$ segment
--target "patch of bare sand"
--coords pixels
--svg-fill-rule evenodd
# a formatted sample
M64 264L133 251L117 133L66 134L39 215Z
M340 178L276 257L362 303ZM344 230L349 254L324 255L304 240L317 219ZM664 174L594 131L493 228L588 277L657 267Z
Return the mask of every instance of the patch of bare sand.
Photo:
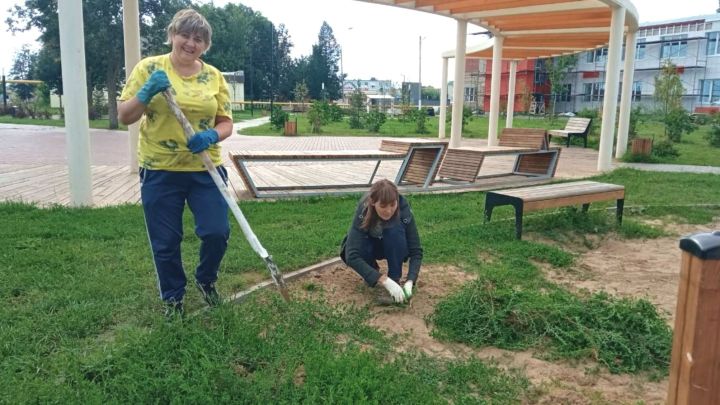
M598 242L597 248L583 253L574 267L567 269L553 269L548 266L542 266L548 279L564 285L572 290L586 289L593 292L603 290L609 293L625 297L645 298L667 314L669 325L673 325L682 252L679 248L679 240L681 236L702 232L709 232L720 228L720 220L716 220L710 226L686 225L653 223L657 226L662 226L673 236L647 240L625 240L607 239Z
M390 334L399 335L405 346L399 350L414 349L435 357L450 359L463 359L471 356L494 361L501 367L522 369L534 387L524 403L542 404L628 404L643 401L648 404L664 404L668 381L649 382L645 376L613 375L593 363L575 364L559 361L551 362L536 358L531 351L515 352L491 347L473 348L463 344L439 341L431 336L432 327L424 319L431 313L439 300L457 290L476 277L451 266L424 266L411 304L406 306L384 306L376 303L377 289L368 288L355 272L342 264L309 274L290 285L293 296L306 297L324 296L329 303L348 304L369 308L372 315L368 323ZM607 252L611 252L618 262L626 262L626 255L616 254L618 249L628 251L628 243L601 242L598 249L606 253L588 252L586 271L591 274L602 273L608 264L608 259L603 260L595 259L609 256ZM658 266L668 269L673 266L647 259L644 266L653 268ZM633 250L647 252L647 248L641 245L647 241L638 241ZM638 272L638 268L628 265L625 269L626 274ZM651 285L647 287L627 292L633 295L638 291L652 291ZM666 244L676 248L676 238L667 238ZM666 253L670 250L667 246L654 249ZM673 255L665 259L678 264ZM650 284L657 278L647 277L646 282ZM597 287L601 287L607 283L598 282ZM566 281L570 284L572 277L567 276Z

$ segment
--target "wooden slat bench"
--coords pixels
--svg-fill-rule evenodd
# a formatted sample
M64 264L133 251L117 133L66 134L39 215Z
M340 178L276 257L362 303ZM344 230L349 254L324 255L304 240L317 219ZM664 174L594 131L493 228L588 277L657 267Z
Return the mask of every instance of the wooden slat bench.
M327 194L339 194L339 192L329 190L347 188L370 187L382 161L394 160L402 162L394 182L399 185L412 184L425 189L432 183L447 145L447 140L402 139L404 140L382 140L381 150L314 151L230 151L229 157L238 172L248 191L256 198ZM311 183L305 184L258 186L247 164L251 162L275 162L279 163L334 162L375 161L374 168L367 181L362 183L350 182L339 184L318 184L317 178L304 179L299 183ZM301 190L315 190L306 192ZM297 171L300 178L301 172Z
M407 138L399 139L384 139L381 141L380 150L383 151L410 154L409 158L400 169L396 183L397 185L414 184L419 184L426 188L432 184L438 172L441 162L446 154L448 141L440 139Z
M570 146L571 137L574 136L583 138L584 142L584 147L587 147L587 138L591 125L592 119L579 117L571 117L566 124L565 128L561 130L552 130L548 131L548 142L552 136L563 137L567 139L567 147Z
M487 192L484 213L486 221L490 221L493 209L498 206L511 205L515 208L515 218L516 238L521 240L523 213L548 208L554 208L582 204L583 213L588 210L590 203L599 201L616 200L616 213L618 224L622 223L625 190L624 186L590 181L578 181L574 182L499 190Z
M229 152L230 159L238 172L248 191L256 198L269 197L280 197L288 195L278 191L331 189L367 186L371 185L381 162L389 160L399 160L404 161L407 157L407 153L398 153L375 150L356 150L352 151L233 151ZM258 186L254 180L247 163L254 162L315 162L319 161L325 162L340 161L376 161L374 169L365 183L343 184L300 184L284 186ZM310 192L305 194L319 194Z
M518 155L512 174L523 175L552 177L554 175L560 153L559 148L548 149L546 133L545 129L525 128L504 128L499 139L499 146L469 147L450 148L446 153L438 174L440 178L452 181L475 182L483 162L486 156L501 155Z

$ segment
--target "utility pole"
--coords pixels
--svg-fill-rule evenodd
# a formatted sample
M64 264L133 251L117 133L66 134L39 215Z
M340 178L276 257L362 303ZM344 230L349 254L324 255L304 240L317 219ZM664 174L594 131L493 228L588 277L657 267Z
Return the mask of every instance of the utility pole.
M419 89L418 106L418 110L421 110L422 106L421 104L422 100L422 89L421 74L422 46L422 41L423 37L419 35L419 68L418 85Z

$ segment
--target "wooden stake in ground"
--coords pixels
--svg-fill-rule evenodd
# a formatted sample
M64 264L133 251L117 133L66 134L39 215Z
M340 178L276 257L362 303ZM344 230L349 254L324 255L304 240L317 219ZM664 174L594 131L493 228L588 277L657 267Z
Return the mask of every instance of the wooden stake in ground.
M282 275L276 264L273 262L272 258L261 244L247 222L235 199L218 173L207 151L204 151L199 154L206 168L231 210L248 242L252 248L264 261L270 273L271 277L285 300L289 302L290 300L288 291ZM162 92L162 93L168 104L170 109L182 127L187 139L193 136L195 132L187 119L176 102L170 88Z

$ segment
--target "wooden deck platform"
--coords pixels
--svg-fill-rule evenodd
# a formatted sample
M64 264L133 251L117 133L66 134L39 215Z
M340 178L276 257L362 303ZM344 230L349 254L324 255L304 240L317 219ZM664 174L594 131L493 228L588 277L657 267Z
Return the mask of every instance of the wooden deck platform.
M19 142L4 153L12 157L0 163L0 201L18 201L35 203L41 206L68 205L70 200L67 166L64 162L64 149L40 146L36 148ZM97 163L96 155L109 164L92 164L93 206L102 206L139 203L140 198L138 177L123 161L126 157L117 155L119 140L102 133L92 140L100 140L93 144L93 163ZM362 183L374 162L331 162L303 163L301 167L293 163L273 163L255 162L253 168L259 184L269 186L286 185L290 183L304 184L321 183L329 179L336 183ZM225 152L234 148L272 150L349 150L378 149L382 138L370 137L298 137L294 138L242 136L237 135L222 143ZM597 152L589 149L566 148L561 155L556 178L578 178L596 174ZM442 192L473 190L487 190L527 184L538 184L537 180L528 179L522 176L490 177L471 185L449 189L444 184L436 184L429 187L429 192ZM515 160L510 156L489 156L483 164L480 175L489 175L508 172ZM228 169L231 186L240 199L251 198L233 165L229 161L224 163ZM401 163L397 161L382 162L375 179L387 178L393 180ZM482 146L486 140L463 140L463 146ZM360 192L365 190L343 188L343 192ZM48 141L63 144L57 138ZM38 143L38 137L28 141ZM288 191L287 195L292 196L294 192ZM36 151L32 157L29 151ZM40 161L48 163L30 163Z

